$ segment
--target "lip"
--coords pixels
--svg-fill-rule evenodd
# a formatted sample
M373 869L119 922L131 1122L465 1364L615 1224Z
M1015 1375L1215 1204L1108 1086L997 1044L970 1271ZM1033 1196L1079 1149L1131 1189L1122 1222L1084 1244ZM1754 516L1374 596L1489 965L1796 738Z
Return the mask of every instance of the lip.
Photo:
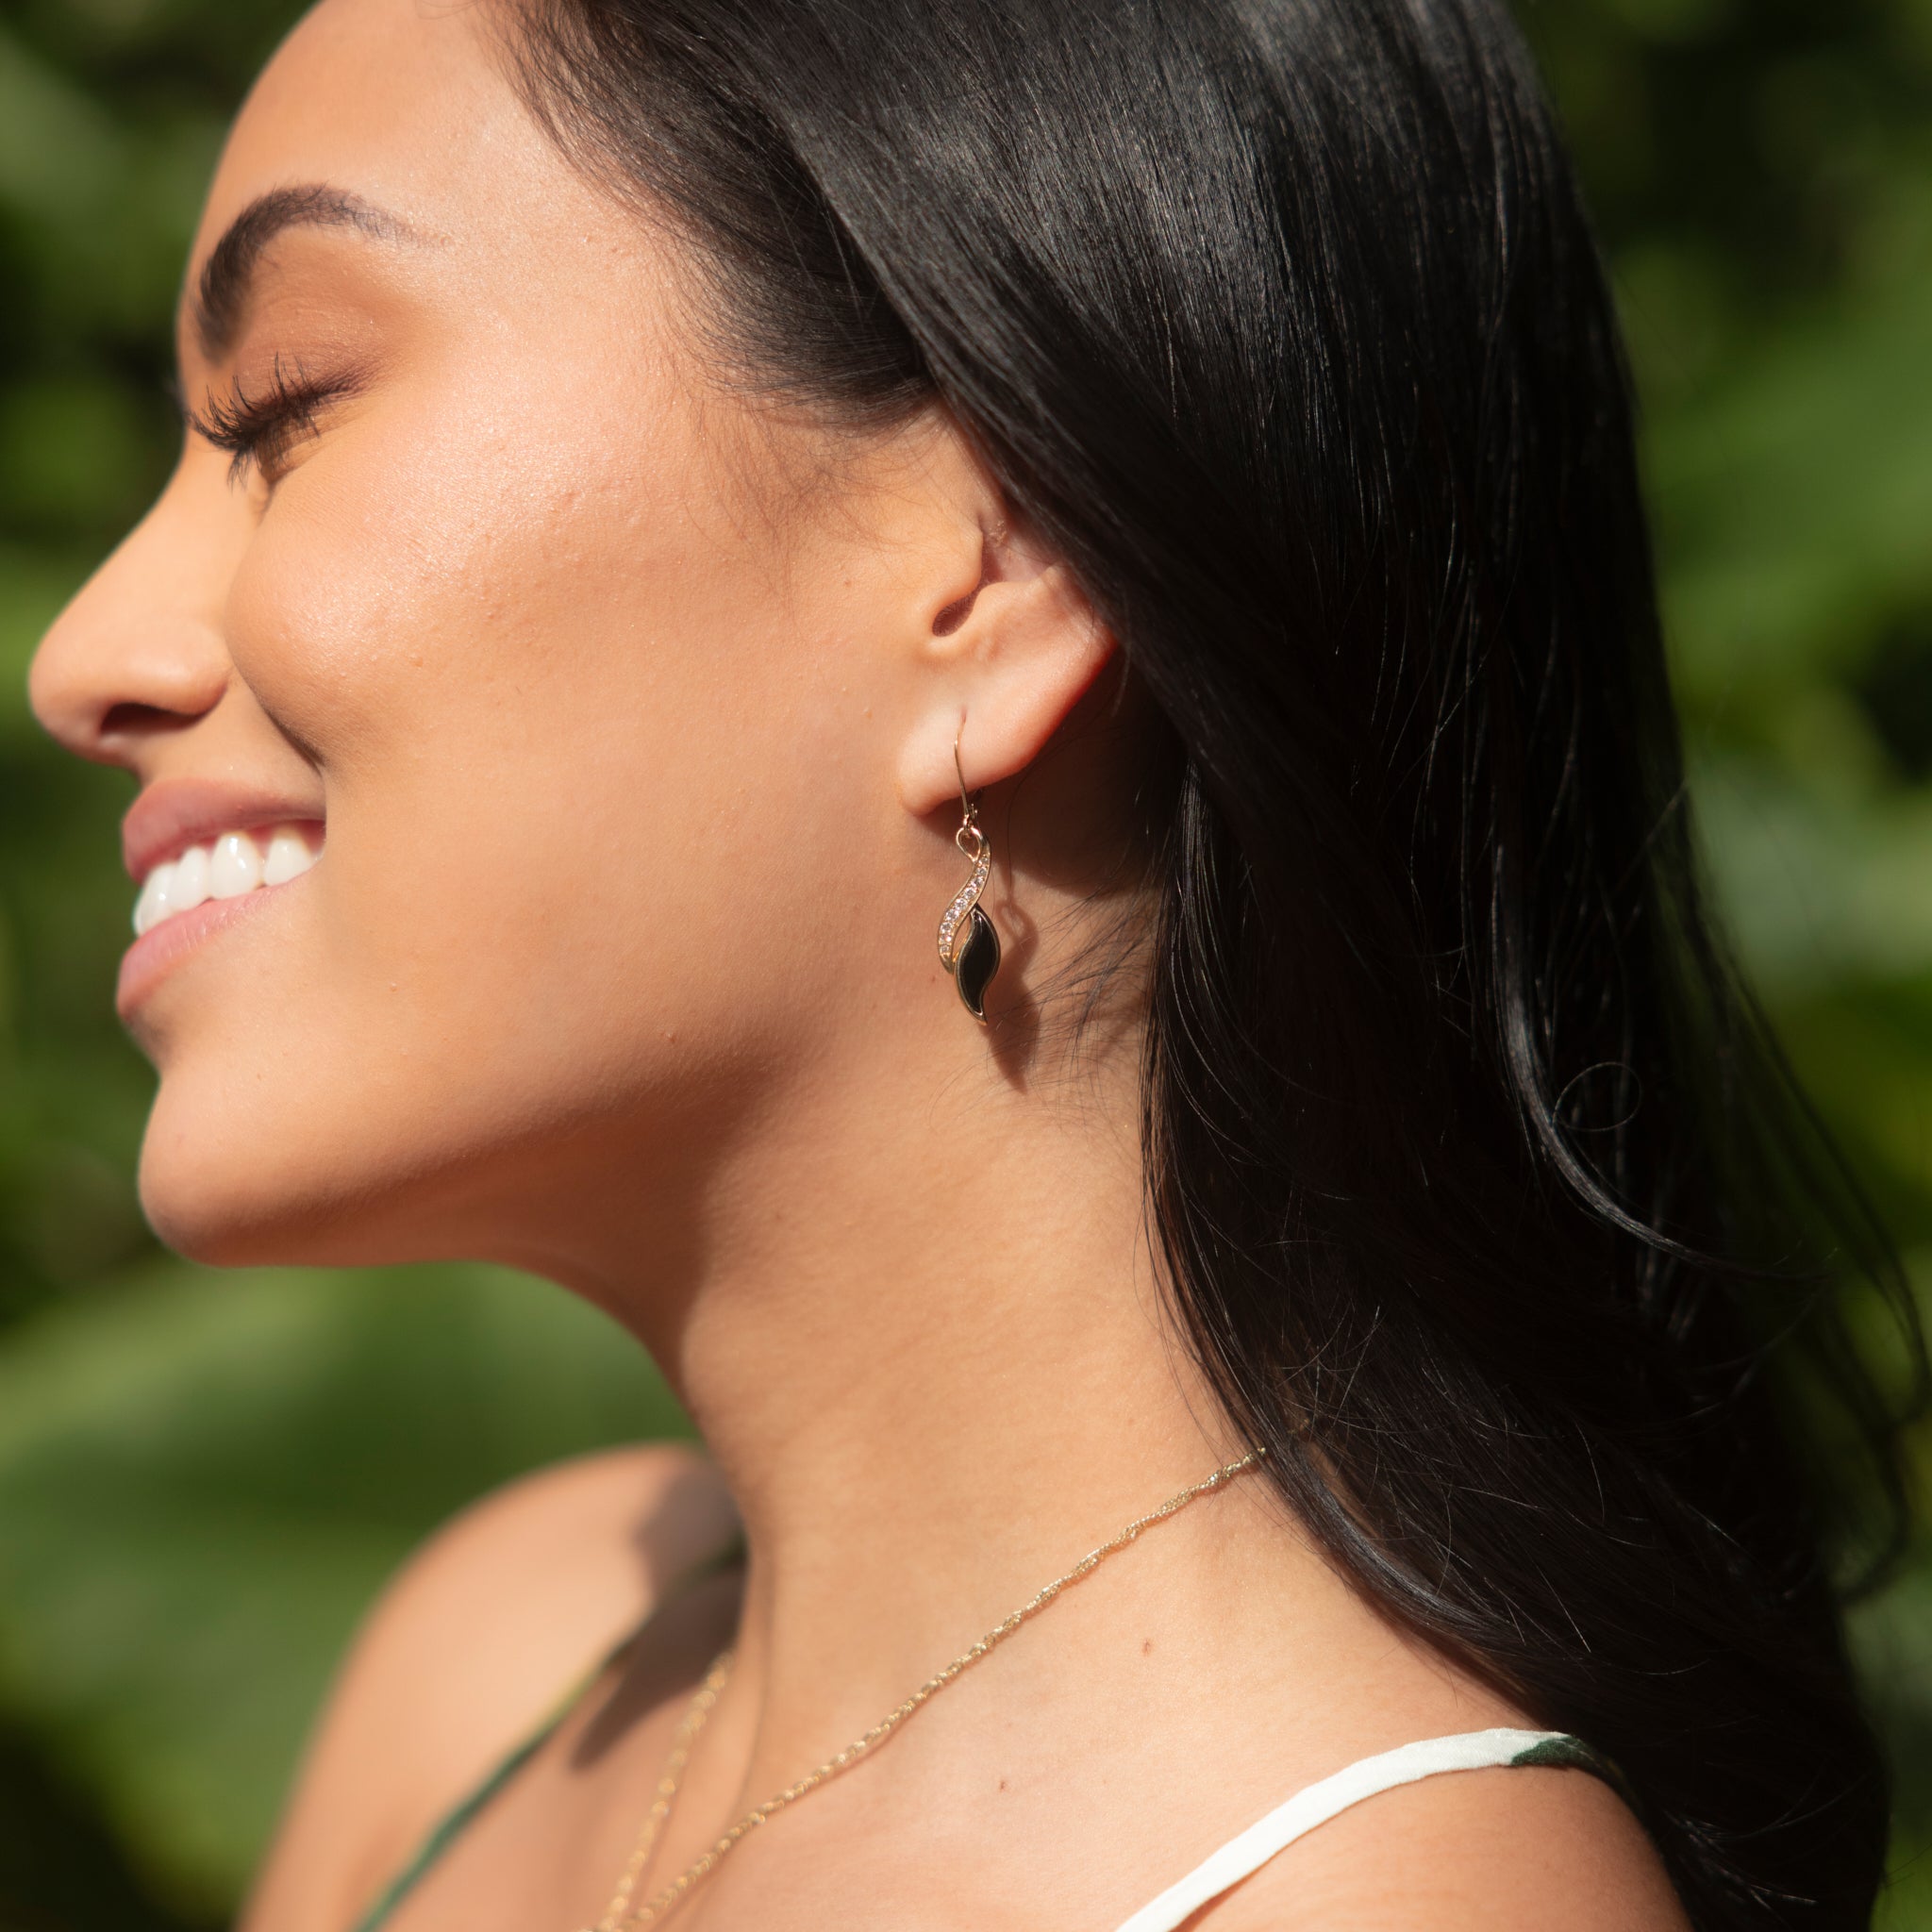
M160 981L188 955L216 934L254 916L266 903L299 886L309 875L306 873L278 886L260 886L230 899L208 899L188 911L169 917L137 939L124 955L119 971L115 1000L116 1009L124 1023L130 1022Z
M283 824L322 824L325 817L318 797L294 797L291 792L207 779L171 778L158 780L142 791L123 819L123 863L138 886L158 864L175 858L192 844L209 841L219 834Z

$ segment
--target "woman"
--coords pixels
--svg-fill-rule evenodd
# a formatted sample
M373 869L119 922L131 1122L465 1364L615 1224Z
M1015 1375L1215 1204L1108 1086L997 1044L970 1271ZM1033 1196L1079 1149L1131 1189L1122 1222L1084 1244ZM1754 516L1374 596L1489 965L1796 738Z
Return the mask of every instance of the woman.
M701 1428L708 1460L644 1448L545 1472L475 1507L406 1568L347 1660L248 1912L253 1932L785 1928L1863 1925L1883 1863L1885 1780L1847 1678L1833 1593L1845 1497L1890 1498L1890 1434L1813 1256L1893 1286L1886 1247L1819 1146L1699 915L1612 310L1552 123L1497 0L497 0L469 8L324 0L275 56L235 125L195 242L178 338L189 431L166 492L45 639L33 673L39 715L72 749L136 774L125 855L142 892L119 1004L162 1076L141 1170L145 1209L175 1247L218 1263L484 1257L539 1271L603 1306L656 1355Z

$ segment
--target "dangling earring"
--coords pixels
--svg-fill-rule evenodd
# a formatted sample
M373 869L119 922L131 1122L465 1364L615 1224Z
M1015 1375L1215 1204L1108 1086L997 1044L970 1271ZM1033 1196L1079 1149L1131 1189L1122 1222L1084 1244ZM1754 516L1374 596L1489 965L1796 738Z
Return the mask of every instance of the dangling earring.
M955 763L959 781L963 821L954 833L957 845L972 862L972 874L948 907L938 928L939 954L945 970L954 976L962 1002L976 1020L985 1024L984 997L999 965L1001 949L996 929L977 903L988 880L991 862L991 841L977 824L977 803L967 796L959 757L959 734L956 734Z

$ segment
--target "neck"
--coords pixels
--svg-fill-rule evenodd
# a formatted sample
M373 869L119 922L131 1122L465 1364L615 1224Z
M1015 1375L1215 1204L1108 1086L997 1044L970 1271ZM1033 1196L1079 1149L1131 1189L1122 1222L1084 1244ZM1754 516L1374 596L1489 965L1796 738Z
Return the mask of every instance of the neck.
M1007 1081L989 1059L982 1083L855 1074L774 1110L787 1128L746 1137L704 1189L703 1236L680 1250L703 1257L675 1294L661 1280L599 1293L641 1336L670 1375L739 1502L751 1557L733 1699L756 1695L774 1764L845 1741L1120 1527L1243 1453L1173 1325L1144 1208L1141 1161L1130 1053L1077 1094ZM1167 1525L1119 1560L1152 1577L1193 1542Z

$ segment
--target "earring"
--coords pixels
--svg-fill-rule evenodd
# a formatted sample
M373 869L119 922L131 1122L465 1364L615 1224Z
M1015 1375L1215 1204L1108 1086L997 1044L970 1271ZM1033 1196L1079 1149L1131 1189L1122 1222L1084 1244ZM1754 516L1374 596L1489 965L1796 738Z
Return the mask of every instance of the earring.
M996 929L977 903L991 874L991 842L977 824L977 803L966 795L958 733L953 753L959 780L963 821L955 832L956 843L972 863L972 874L947 908L938 928L939 954L945 970L954 976L963 1004L975 1019L985 1024L984 997L999 965L1001 949Z

